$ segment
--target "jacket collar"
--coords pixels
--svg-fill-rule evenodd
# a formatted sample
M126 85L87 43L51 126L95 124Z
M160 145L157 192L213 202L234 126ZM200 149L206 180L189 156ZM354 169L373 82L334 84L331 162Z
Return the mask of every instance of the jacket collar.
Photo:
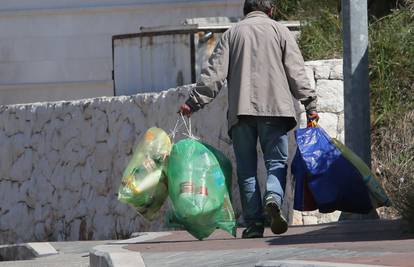
M249 13L245 16L244 20L245 19L257 17L269 18L264 12L260 11L253 11Z

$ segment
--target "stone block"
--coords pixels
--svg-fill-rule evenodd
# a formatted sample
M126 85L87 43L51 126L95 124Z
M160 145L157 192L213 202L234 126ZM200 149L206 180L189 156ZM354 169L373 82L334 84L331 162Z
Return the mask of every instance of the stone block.
M338 80L318 80L316 83L316 90L318 98L318 110L322 112L330 112L337 113L342 112L344 108L343 95L343 82Z
M319 214L318 217L318 222L319 224L326 223L337 222L339 219L341 213L340 211L336 211L332 213L323 214Z
M303 225L303 219L302 212L294 210L293 213L292 221L292 225Z
M315 89L316 83L315 78L315 74L313 68L306 66L305 69L307 77L310 83L312 89Z
M330 72L331 66L329 65L322 65L318 66L315 66L314 69L315 76L315 80L325 79L329 79Z
M307 113L303 112L299 115L298 120L298 127L301 128L306 128L307 124L307 121L306 114Z
M331 68L329 76L329 79L334 80L343 80L343 65L341 64L336 64Z
M330 113L319 113L320 118L319 123L320 126L327 132L330 137L336 137L337 135L338 119L338 115Z
M343 143L345 142L345 130L344 119L344 115L343 113L339 115L338 128L338 130L337 139Z
M303 225L313 225L318 224L318 220L317 216L303 216Z

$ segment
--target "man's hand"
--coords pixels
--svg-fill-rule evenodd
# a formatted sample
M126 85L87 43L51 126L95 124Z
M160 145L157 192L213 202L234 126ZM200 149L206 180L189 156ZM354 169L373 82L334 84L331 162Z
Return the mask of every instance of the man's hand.
M190 106L186 104L182 104L179 108L179 113L180 113L185 116L190 117L192 114L193 113Z
M306 113L307 119L307 125L308 127L312 127L313 123L317 123L319 120L319 116L317 112L315 111L311 111Z

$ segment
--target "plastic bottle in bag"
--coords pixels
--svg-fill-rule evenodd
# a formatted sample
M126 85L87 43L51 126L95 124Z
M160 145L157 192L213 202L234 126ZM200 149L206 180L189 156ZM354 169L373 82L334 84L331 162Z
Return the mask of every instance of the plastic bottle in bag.
M203 239L207 237L217 228L221 228L235 235L235 224L234 213L231 205L230 196L226 184L226 179L220 164L213 152L205 145L193 139L185 139L174 145L169 158L168 169L168 181L170 197L173 205L175 217L179 224L183 225L188 232L198 239ZM231 178L231 163L229 177Z
M118 192L118 199L122 202L130 204L135 207L138 212L147 219L151 220L154 219L157 213L165 201L168 195L168 183L164 171L166 160L171 150L172 146L171 141L166 132L158 128L151 128L145 133L143 138L136 147L132 158L128 164L123 174L121 185Z

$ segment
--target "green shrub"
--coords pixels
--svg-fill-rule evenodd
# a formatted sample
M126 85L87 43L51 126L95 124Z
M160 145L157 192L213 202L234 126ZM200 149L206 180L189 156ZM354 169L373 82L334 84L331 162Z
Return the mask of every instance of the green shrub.
M408 111L404 114L396 114L394 119L388 123L380 127L376 127L373 131L372 145L373 167L377 174L381 179L388 194L391 197L394 207L410 224L414 232L414 137L413 133L414 129L414 111Z
M276 7L274 17L278 20L299 20L303 21L308 19L317 18L321 15L321 8L325 11L327 10L332 13L337 13L339 6L340 0L274 0L275 5Z
M327 9L321 9L319 18L309 19L301 28L301 34L298 42L305 60L325 59L334 58L342 58L342 44L341 21L338 15L331 12Z
M369 52L371 92L372 120L374 127L380 127L384 125L410 110L414 109L414 88L413 84L414 78L414 20L411 13L407 10L399 10L388 16L371 24L370 27L370 48Z
M395 208L408 220L414 231L414 106L414 15L407 9L401 9L375 22L370 25L370 43L369 60L371 96L372 145L373 167L381 177L386 189L393 200Z

